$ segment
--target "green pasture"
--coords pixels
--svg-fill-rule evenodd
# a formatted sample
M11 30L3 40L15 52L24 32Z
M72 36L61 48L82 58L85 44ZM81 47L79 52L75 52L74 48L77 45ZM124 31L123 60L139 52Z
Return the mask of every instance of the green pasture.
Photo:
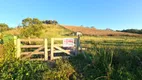
M85 56L80 53L79 55L72 57L68 59L59 59L52 61L45 62L39 61L22 60L16 59L14 57L15 51L12 40L10 40L14 37L10 35L5 35L3 39L4 40L4 44L5 54L4 52L5 58L0 63L0 79L5 80L142 80L142 38L140 37L108 37L96 36L98 37L90 36L81 36L80 38L82 47L88 49L84 51L85 55ZM52 37L55 37L53 33L52 35L51 33L49 38L47 35L42 35L41 39L42 38L48 38L49 41ZM77 36L72 36L60 35L56 37L76 37ZM56 35L59 33L54 34Z

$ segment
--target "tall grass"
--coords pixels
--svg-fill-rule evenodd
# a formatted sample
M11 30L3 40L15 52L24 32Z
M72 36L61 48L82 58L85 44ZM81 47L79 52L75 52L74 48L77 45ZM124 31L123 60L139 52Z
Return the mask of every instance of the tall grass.
M83 58L85 57L81 54L77 55L78 56L71 57L68 59L59 59L48 63L35 61L22 61L14 58L6 61L2 63L0 74L0 78L6 80L6 79L15 80L15 79L22 80L66 80L141 80L142 78L142 61L141 50L135 50L127 51L124 49L119 49L107 48L109 47L104 48L92 47L91 49L85 52L87 58Z
M125 37L127 38L117 37L87 37L89 38L85 37L83 41L81 37L82 42L80 42L88 45L84 46L88 48L85 52L86 58L81 54L77 55L78 56L71 57L68 59L60 59L52 61L46 62L39 61L21 60L15 58L15 51L14 45L12 40L4 44L4 58L2 62L0 62L0 79L3 80L142 80L142 55L141 38L131 38Z
M1 66L0 64L0 79L3 80L37 80L42 79L42 74L44 71L48 71L48 67L47 63L38 61L20 60L15 58L15 52L16 52L13 41L12 40L4 44L4 58L2 62L0 62Z

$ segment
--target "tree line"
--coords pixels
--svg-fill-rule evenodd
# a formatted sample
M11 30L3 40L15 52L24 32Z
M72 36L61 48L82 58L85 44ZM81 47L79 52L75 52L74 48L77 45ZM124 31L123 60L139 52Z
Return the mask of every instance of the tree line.
M124 32L133 33L142 34L142 29L128 29L119 31L120 32ZM117 31L118 31L118 30L117 29Z
M43 21L42 22L42 23L47 24L57 24L59 23L55 20L45 20Z
M44 20L42 21L37 18L32 18L34 19L30 18L26 18L22 20L22 23L23 27L32 25L37 24L43 24L41 23L48 24L57 24L59 23L55 20Z

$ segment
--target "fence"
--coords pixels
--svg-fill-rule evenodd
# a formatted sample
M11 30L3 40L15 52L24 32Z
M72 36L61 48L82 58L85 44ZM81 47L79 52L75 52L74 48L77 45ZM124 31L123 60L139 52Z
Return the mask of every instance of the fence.
M78 45L79 41L78 38L52 38L51 41L51 61L53 59L62 58L60 57L54 56L55 53L62 53L62 52L67 54L71 56L74 55L78 54L78 49L79 43ZM57 43L54 42L59 41L63 42L63 43L59 43L61 44ZM68 42L66 41L70 42L69 43L66 43L65 44L64 41ZM70 43L71 44L70 45L68 44ZM73 44L75 45L72 45Z
M31 59L31 56L34 55L42 55L45 57L39 58L32 58L32 60L51 60L59 58L62 58L62 56L58 57L60 56L55 56L55 54L62 53L64 53L70 56L78 54L79 42L79 38L51 38L51 46L49 50L48 43L48 42L46 38L44 39L29 39L31 38L27 39L17 39L16 35L14 38L14 42L16 50L17 50L16 55L17 58L24 59L29 59L27 58ZM65 44L64 41L67 40L68 40L70 44ZM30 44L32 43L34 42L36 43L39 42L43 44L38 45L40 44ZM29 50L30 49L34 51L25 51L25 49L27 49ZM24 44L22 43L27 43L25 42L30 43L27 45L28 44ZM21 50L24 49L24 52ZM57 42L60 41L60 43ZM68 57L67 55L66 57Z
M44 58L39 58L35 60L48 60L48 45L47 47L48 43L47 45L47 39L16 39L15 37L14 42L16 46L17 51L16 56L18 58L24 59L29 58L33 55L44 55ZM40 42L44 43L41 45L42 44L38 45L37 44L33 44L25 45L20 43L24 43L22 42L29 42L27 43L37 42L35 43ZM34 51L30 52L22 52L21 49L34 49ZM44 51L41 51L42 50ZM27 56L24 56L25 55Z

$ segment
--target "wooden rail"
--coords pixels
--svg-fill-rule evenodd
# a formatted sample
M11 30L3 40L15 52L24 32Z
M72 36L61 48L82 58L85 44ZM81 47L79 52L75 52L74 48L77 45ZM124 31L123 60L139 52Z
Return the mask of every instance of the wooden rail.
M71 50L66 50L61 47L63 47L63 43L59 44L60 43L57 44L54 42L59 41L63 41L65 39L63 38L52 38L51 41L51 60L59 58L62 58L58 56L54 56L54 53L65 53L71 56L72 56L71 52L70 54ZM75 54L78 54L78 47L79 49L78 45L79 47L78 43L79 44L78 40L79 42L78 38L73 38L75 42L73 48L75 48L75 52L74 50ZM66 57L67 57L67 56L66 55Z
M16 56L17 58L21 58L22 55L26 55L24 58L24 59L29 58L33 55L37 54L44 55L44 59L39 59L42 60L46 60L44 61L48 60L48 42L46 38L44 39L17 39L17 37L14 37L14 43L16 47L15 48L17 49ZM23 42L41 42L45 44L43 45L24 45L20 44ZM30 49L28 48L34 49L32 48L37 48L37 49L31 52L22 52L21 49L26 49L26 48ZM40 50L45 50L41 52Z
M46 61L50 59L51 60L64 57L67 58L69 57L67 56L54 56L54 54L62 53L66 53L68 55L72 56L74 53L75 55L79 53L78 52L80 48L79 45L80 47L80 42L79 38L55 38L51 38L51 49L48 49L48 41L45 37L45 39L29 39L31 38L25 39L17 39L16 35L15 37L14 35L14 40L15 48L17 49L16 56L17 58L24 59L30 58L31 60L31 56L34 55L41 55L43 56L44 54L44 58L40 58L32 59L33 60L44 60ZM64 46L66 45L62 44L67 41L64 39L70 39L74 42L71 43L73 43L71 47L66 47ZM32 49L32 51L22 52L23 49L28 49L26 50ZM40 43L40 44L38 43L38 45L34 44L37 42L41 42ZM73 54L70 52L74 52ZM32 43L33 41L34 43ZM62 43L60 42L64 42ZM49 54L50 52L50 56ZM28 43L30 44L27 44ZM82 48L81 49L82 51Z

